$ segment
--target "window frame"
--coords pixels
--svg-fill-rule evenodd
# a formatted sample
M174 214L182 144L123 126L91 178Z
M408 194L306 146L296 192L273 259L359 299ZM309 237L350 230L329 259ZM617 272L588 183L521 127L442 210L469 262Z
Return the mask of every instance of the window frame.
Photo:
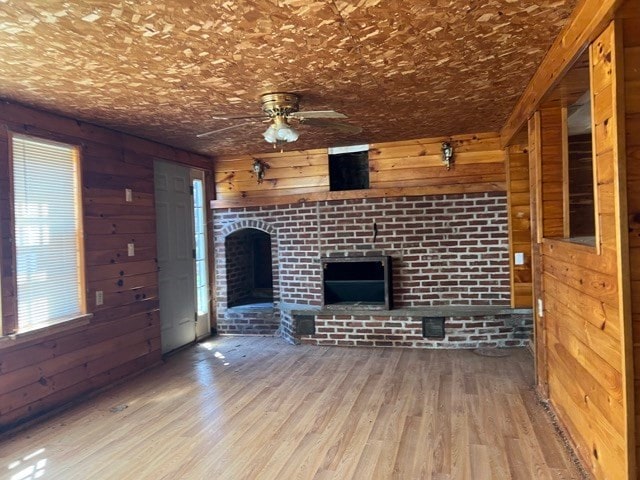
M596 248L599 243L599 229L597 167L595 147L596 143L595 134L595 125L594 98L591 69L591 54L589 57L589 88L588 92L590 99L590 116L591 128L589 133L591 140L591 165L592 187L593 211L594 230L592 235L580 237L572 235L570 226L571 222L571 212L570 214L571 203L570 154L570 140L568 118L569 106L564 106L561 111L562 131L562 162L563 184L563 236L561 240L576 244L583 245L587 247ZM587 237L590 241L585 241Z
M21 338L28 340L41 333L50 333L88 323L92 315L88 313L87 294L87 286L85 220L84 215L82 146L75 142L63 141L58 138L9 130L7 136L8 144L6 161L1 167L0 176L5 175L8 179L8 217L6 211L2 214L4 227L9 235L9 240L2 242L2 252L3 258L10 259L10 265L6 265L6 260L0 267L0 287L1 303L0 313L2 320L0 327L0 339L7 338L14 340ZM76 167L75 178L76 190L74 206L77 219L76 236L78 275L78 296L80 311L76 314L58 318L31 328L20 328L20 320L18 316L16 224L14 172L14 138L23 138L40 143L64 146L73 150L73 161ZM10 311L13 315L5 315L6 310ZM10 248L10 255L5 251ZM8 271L5 277L5 267ZM8 288L10 293L6 294Z
M194 247L194 261L196 288L196 307L198 317L206 317L209 321L212 314L210 283L209 245L207 215L208 215L207 206L206 176L204 171L199 169L191 168L190 175L191 187L193 190L192 200L194 217L194 233L193 237ZM206 311L200 311L199 299L198 270L198 261L202 261L205 266L205 271L206 303ZM195 204L195 182L200 182L201 186L202 200L202 204L201 208L202 218L197 222L195 217L197 214L197 208ZM196 223L199 223L203 229L202 234L204 241L204 248L202 252L202 258L198 259L196 242L195 238L197 229Z
M536 242L541 243L547 241L568 243L586 251L594 252L599 255L601 251L600 205L598 187L598 165L596 159L596 147L595 102L594 96L592 51L590 49L583 54L588 62L588 89L590 97L591 121L591 138L592 146L591 157L593 184L593 195L594 235L587 237L572 237L570 230L570 190L568 116L568 106L563 97L560 106L553 101L548 104L543 103L537 111L536 116L537 143L540 147L536 153L536 195L542 195L536 200L537 210L536 219L537 229ZM550 139L543 134L550 129L543 120L543 111L555 111L554 120L558 122L560 132L560 156L555 160L560 162L561 176L560 182L561 186L560 198L558 201L562 214L560 229L554 227L555 233L545 233L549 226L548 221L544 214L544 205L548 194L543 193L545 183L542 178L549 175L548 170L552 162L549 154L544 155L545 145ZM571 69L578 66L579 58ZM562 79L556 90L560 90ZM569 72L565 77L570 77Z

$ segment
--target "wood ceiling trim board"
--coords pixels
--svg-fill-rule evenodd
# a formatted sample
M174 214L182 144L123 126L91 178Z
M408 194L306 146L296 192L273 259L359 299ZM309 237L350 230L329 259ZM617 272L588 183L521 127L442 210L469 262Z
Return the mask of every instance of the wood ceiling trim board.
M545 56L500 132L501 140L503 147L509 145L512 139L535 112L544 96L560 81L572 65L577 56L599 35L613 18L615 12L622 4L624 0L581 0L576 7L567 23L562 30Z
M354 136L301 124L296 150L451 135L499 129L578 0L493 0L489 2L403 0L354 2L237 0L222 2L190 2L170 0L159 2L131 2L120 0L26 2L22 0L6 0L0 4L0 97L212 157L245 154L266 149L262 134L266 126L260 122L198 140L196 134L231 125L229 121L213 120L213 114L259 114L259 95L271 91L292 91L301 94L301 110L335 109L348 115L347 122L363 127L362 133Z

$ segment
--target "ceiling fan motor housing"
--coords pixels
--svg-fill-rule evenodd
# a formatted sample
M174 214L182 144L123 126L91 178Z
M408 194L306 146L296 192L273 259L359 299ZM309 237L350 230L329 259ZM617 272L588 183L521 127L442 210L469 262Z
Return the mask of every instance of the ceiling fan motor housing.
M270 93L262 95L261 99L262 103L262 110L271 117L285 117L290 114L299 110L299 98L296 94L279 92L280 93Z

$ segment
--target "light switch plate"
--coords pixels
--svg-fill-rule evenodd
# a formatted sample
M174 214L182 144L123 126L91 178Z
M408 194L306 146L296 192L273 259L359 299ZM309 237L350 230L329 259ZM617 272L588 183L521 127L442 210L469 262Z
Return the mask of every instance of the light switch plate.
M103 296L103 291L96 291L96 306L104 305L103 304L104 301Z
M125 191L125 198L126 202L132 202L132 189L126 188Z
M134 243L128 243L127 247L128 249L128 256L131 257L135 255L135 247Z
M524 265L525 261L523 252L516 252L514 256L514 264L517 265Z

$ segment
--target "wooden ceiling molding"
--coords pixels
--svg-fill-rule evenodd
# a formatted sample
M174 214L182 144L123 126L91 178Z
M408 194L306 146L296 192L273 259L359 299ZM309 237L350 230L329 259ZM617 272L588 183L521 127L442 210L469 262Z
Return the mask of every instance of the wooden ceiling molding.
M496 130L500 129L574 7L577 0L489 0L475 1L429 0L362 0L358 1L258 0L207 2L180 0L114 1L4 0L0 5L0 97L208 155L242 154L269 150L261 135L267 126L258 123L198 139L196 134L234 124L230 121L211 119L214 114L251 114L260 112L259 95L273 91L290 91L301 95L301 110L333 109L348 115L348 122L364 128L357 136L301 125L300 138L292 147L298 150L367 142L371 143Z

